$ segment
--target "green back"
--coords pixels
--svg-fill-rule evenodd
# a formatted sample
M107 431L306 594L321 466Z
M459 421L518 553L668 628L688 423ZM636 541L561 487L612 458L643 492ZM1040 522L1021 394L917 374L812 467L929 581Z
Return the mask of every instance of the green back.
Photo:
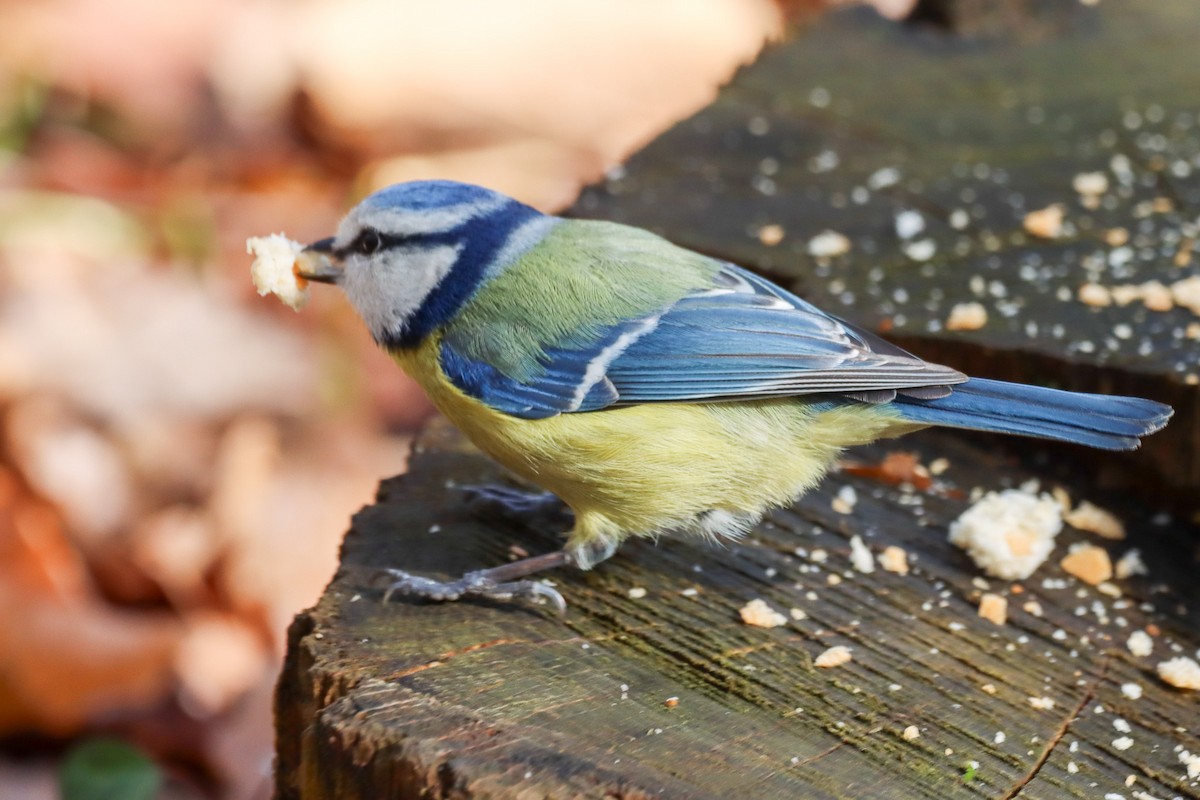
M721 267L720 262L677 246L647 231L611 222L566 219L552 228L543 240L482 286L444 330L446 339L461 355L490 364L514 380L526 382L544 372L539 361L546 348L585 348L594 343L606 329L625 321L651 315L689 294L707 288Z

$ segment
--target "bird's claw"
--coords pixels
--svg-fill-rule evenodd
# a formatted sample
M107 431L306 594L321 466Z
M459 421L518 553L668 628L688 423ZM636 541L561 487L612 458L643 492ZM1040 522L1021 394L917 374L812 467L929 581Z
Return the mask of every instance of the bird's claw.
M558 614L566 611L566 603L561 593L544 581L528 580L497 582L488 575L486 570L471 572L454 581L437 581L394 569L385 569L385 573L393 579L384 592L383 602L387 603L396 594L440 602L452 602L468 597L475 597L503 601L522 599L540 603L547 602L554 606Z

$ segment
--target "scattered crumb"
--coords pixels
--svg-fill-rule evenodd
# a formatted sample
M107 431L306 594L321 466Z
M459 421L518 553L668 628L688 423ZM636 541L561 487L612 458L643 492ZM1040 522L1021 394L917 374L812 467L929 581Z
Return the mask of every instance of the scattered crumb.
M817 657L814 662L815 666L822 668L831 668L843 665L851 661L852 657L851 651L847 647L839 645L830 648L826 650Z
M994 695L997 691L996 685L989 683L984 684L980 687L982 691L988 694Z
M787 622L787 618L772 608L764 600L756 598L752 600L740 609L740 614L743 622L749 625L768 628L781 626Z
M1065 572L1093 586L1108 580L1113 576L1112 564L1107 551L1103 548L1088 544L1083 544L1072 548L1070 552L1061 560L1060 565Z
M632 599L641 599L647 596L647 590L642 587L632 587L627 591L627 596Z
M939 476L945 473L950 468L950 462L947 458L941 457L943 458L938 458L931 462L928 469L931 474L935 476Z
M1122 555L1115 565L1115 576L1119 579L1124 579L1136 575L1144 575L1148 574L1148 569L1143 561L1141 557L1140 552L1137 548L1133 548Z
M1056 486L1051 491L1052 495L1059 504L1065 516L1071 509L1072 505L1070 495L1064 487Z
M1195 275L1173 283L1170 288L1173 300L1176 304L1187 308L1195 314L1200 314L1200 277Z
M784 239L784 230L782 226L777 224L769 224L761 227L758 232L759 241L765 246L772 247L777 245Z
M909 570L907 552L901 547L894 545L890 545L884 549L878 558L879 565L886 571L904 575L908 574Z
M1132 633L1128 638L1126 646L1131 654L1138 657L1146 657L1150 655L1153 649L1153 639L1144 631L1139 630Z
M677 707L679 704L679 699L676 695L668 698L664 701L664 706L671 708Z
M1083 501L1075 509L1064 515L1064 521L1080 530L1094 533L1103 538L1115 540L1125 539L1126 534L1125 527L1120 519L1110 512L1095 505L1088 501Z
M1132 728L1128 721L1120 717L1117 717L1111 722L1114 729L1121 733L1131 733Z
M1007 618L1007 610L1008 602L1006 598L1000 595L992 593L986 593L981 596L977 615L997 625L1005 625Z
M863 542L859 535L855 535L850 539L851 551L851 562L854 568L858 571L866 574L873 573L875 569L875 565L873 556L871 552Z
M1157 281L1150 281L1141 285L1141 299L1146 308L1153 311L1169 311L1174 307L1175 303L1173 294L1170 288Z
M1129 682L1121 685L1121 691L1124 696L1132 700L1136 700L1141 698L1143 693L1143 687L1136 683Z
M937 248L936 242L933 239L927 238L919 240L905 243L901 248L903 253L909 258L915 261L927 261L935 255Z
M295 259L304 246L280 233L262 237L251 237L246 241L247 253L255 256L251 269L251 279L260 296L274 294L286 305L297 311L301 310L308 301L307 281L299 277L294 270Z
M842 581L841 576L835 573L830 573L827 577L826 581L828 585L833 586L839 585Z
M1127 229L1122 227L1107 229L1103 235L1104 240L1106 244L1112 247L1119 247L1127 243L1129 239L1129 233Z
M1086 197L1094 197L1108 192L1109 184L1107 176L1104 172L1090 172L1075 174L1072 184L1073 189L1080 195Z
M902 738L909 741L914 740L920 737L920 732L917 726L911 725L903 729Z
M1187 750L1181 750L1178 756L1179 762L1186 767L1187 772L1189 779L1195 779L1200 778L1200 754L1194 754Z
M1066 768L1068 773L1073 774L1078 773L1079 769L1077 765L1074 761L1069 761Z
M1030 234L1041 238L1052 239L1057 238L1063 233L1064 207L1060 204L1055 204L1045 208L1027 213L1023 220L1024 229Z
M1044 697L1028 697L1027 699L1029 703L1033 708L1041 710L1049 710L1055 708L1055 701L1048 697L1042 696Z
M1062 525L1061 508L1050 495L1011 489L999 493L990 492L964 512L950 527L949 538L952 543L964 549L976 564L990 575L1009 580L1026 578L1034 572L1050 554Z
M789 614L792 619L798 621L807 619L807 613L802 609L796 607L790 608Z
M1023 604L1023 610L1032 616L1040 618L1044 613L1043 608L1039 602L1035 600L1030 600Z
M1087 283L1080 287L1078 294L1078 299L1084 304L1095 307L1104 307L1112 304L1112 295L1108 288L1096 283Z
M1161 680L1174 687L1184 689L1200 689L1200 665L1194 659L1184 656L1179 656L1157 664L1156 670Z
M970 302L953 305L945 325L946 330L953 331L969 331L982 329L988 320L988 314L986 308L978 302Z
M809 254L816 258L830 258L846 254L850 250L851 244L847 237L835 231L827 230L810 239L808 247Z
M856 490L851 486L843 486L838 492L831 502L832 509L838 513L848 515L852 513L858 500Z
M1002 731L997 731L994 735L993 740L994 744L999 745L1005 743L1006 739L1007 739L1006 734Z
M912 210L903 210L895 215L894 222L894 226L897 236L902 239L910 239L924 231L926 226L924 218L920 212Z
M1123 751L1129 749L1134 744L1134 740L1127 736L1122 736L1112 741L1112 746L1119 751Z

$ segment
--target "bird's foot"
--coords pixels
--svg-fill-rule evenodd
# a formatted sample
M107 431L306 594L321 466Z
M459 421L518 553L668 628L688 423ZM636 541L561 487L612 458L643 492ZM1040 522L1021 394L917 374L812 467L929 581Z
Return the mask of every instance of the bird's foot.
M528 491L500 485L476 485L462 487L467 494L469 507L475 512L484 516L498 515L526 522L532 516L543 515L570 516L570 511L561 500L551 493L547 492Z
M505 601L523 599L540 603L549 602L560 614L566 610L566 603L561 594L547 582L534 580L518 580L533 573L571 563L569 557L563 550L532 557L493 568L468 572L457 580L439 581L395 569L386 569L382 572L391 579L382 598L386 604L395 594L442 602L455 601L466 598L480 598Z

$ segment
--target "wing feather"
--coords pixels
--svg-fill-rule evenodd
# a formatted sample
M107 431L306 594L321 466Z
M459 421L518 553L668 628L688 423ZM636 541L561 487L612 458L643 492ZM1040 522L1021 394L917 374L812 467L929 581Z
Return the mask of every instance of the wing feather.
M649 315L603 328L582 345L576 336L569 346L547 346L538 358L539 374L522 382L505 375L493 366L470 359L457 350L453 338L443 339L441 364L448 377L462 390L504 412L530 419L637 403L728 400L831 393L863 402L889 402L899 393L922 397L940 397L967 378L956 370L924 361L821 310L768 281L732 264L722 264L708 288L692 293Z

